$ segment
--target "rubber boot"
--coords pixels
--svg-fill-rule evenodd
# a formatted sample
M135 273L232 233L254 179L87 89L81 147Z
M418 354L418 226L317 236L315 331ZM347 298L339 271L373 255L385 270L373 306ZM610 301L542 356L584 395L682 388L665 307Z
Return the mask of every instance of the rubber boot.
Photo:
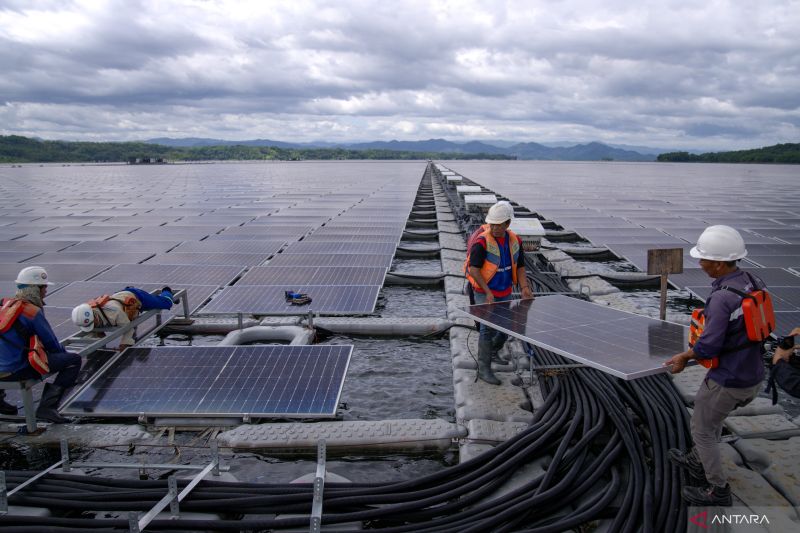
M6 395L4 390L0 390L0 414L13 416L18 414L18 407L10 404L5 401L5 397Z
M66 389L51 383L45 383L39 405L36 412L37 419L46 422L57 424L69 423L71 420L60 415L57 410L60 401Z
M732 505L732 495L729 483L721 487L708 484L704 487L683 487L682 494L684 500L691 505L696 506L705 506L728 507Z
M491 342L492 342L491 351L491 360L497 362L506 364L507 360L499 356L499 352L505 344L506 339L502 338L494 337Z
M477 374L478 378L492 385L498 385L502 383L493 373L491 367L492 341L489 339L480 339L478 345L478 370Z

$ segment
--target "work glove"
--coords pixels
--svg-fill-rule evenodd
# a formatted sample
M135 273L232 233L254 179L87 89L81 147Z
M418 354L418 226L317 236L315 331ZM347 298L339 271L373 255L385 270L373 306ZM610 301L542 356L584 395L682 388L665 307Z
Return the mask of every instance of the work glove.
M172 289L168 286L164 286L161 290L160 296L168 298L174 305L175 302Z

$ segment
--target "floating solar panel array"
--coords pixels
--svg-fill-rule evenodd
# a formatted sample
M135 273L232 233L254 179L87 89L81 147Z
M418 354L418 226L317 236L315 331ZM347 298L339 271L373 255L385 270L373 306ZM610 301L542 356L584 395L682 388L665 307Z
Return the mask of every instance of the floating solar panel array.
M459 162L455 170L470 179L579 234L598 246L606 246L645 272L647 249L682 247L686 253L708 225L725 224L740 230L749 252L741 266L756 273L763 269L763 278L785 304L800 307L800 294L781 288L797 286L793 275L800 272L800 193L796 188L797 168L788 165L750 166L722 165L621 164L559 163ZM709 287L712 280L696 270L698 261L684 253L685 275L670 275L670 282L677 287ZM795 311L780 311L778 321L781 334L800 324Z
M53 315L82 302L92 289L86 282L187 288L193 308L215 293L203 312L228 313L249 309L254 313L298 313L296 306L286 306L284 290L310 291L315 313L372 313L386 270L390 266L426 166L424 162L337 162L333 163L241 163L216 165L98 166L0 168L0 240L9 242L0 248L0 280L7 294L14 290L13 280L24 265L44 265L50 272ZM256 275L256 268L291 266L291 276L286 270ZM253 270L244 286L242 275ZM342 270L352 269L348 278Z

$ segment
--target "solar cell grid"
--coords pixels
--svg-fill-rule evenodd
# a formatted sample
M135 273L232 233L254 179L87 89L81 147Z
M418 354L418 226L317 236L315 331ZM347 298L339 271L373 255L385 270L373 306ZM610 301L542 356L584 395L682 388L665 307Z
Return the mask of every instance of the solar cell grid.
M372 255L362 254L355 256L348 254L286 254L282 253L276 255L269 261L268 266L349 266L372 267L382 267L386 268L390 267L393 259L393 255Z
M273 286L239 285L225 288L199 311L205 314L225 313L270 314L302 314L311 311L316 313L333 315L368 314L374 311L380 286L375 285L347 286L289 285ZM285 301L285 289L308 294L313 300L311 304L299 306L293 305Z
M260 253L273 254L280 250L286 243L286 241L266 240L205 240L199 241L185 242L176 247L171 253L181 253L185 252L200 253Z
M400 234L393 235L369 234L360 235L331 233L320 234L316 232L303 238L303 242L328 243L337 242L381 243L392 243L396 246L401 237Z
M323 243L313 242L297 242L289 245L282 253L285 254L346 254L389 255L393 255L396 247L396 243L370 243L348 242L327 242Z
M247 346L243 347L172 347L134 348L123 353L117 361L84 387L62 411L73 415L106 416L136 416L138 412L151 416L185 416L328 417L335 417L353 346Z
M43 253L49 251L59 251L77 243L77 241L48 241L44 240L40 241L9 240L7 241L0 241L0 251L9 252L28 252Z
M70 263L75 264L79 263L96 264L137 263L145 260L153 256L153 253L147 252L133 252L129 253L123 252L81 252L63 251L61 252L49 252L42 254L35 258L27 261L29 263L33 262L50 263Z
M235 265L244 267L249 266L255 266L261 264L270 257L273 253L195 253L189 252L183 253L175 251L156 255L148 260L147 264L197 265Z
M34 258L40 256L40 252L30 251L0 251L0 262L7 263L19 263L29 259Z
M798 263L798 255L764 255L748 254L745 260L761 267L767 267L788 268Z
M120 241L113 239L106 241L86 241L78 243L63 251L76 252L138 252L154 254L164 252L178 245L180 241L163 241L141 240Z
M546 296L531 300L524 300L469 306L467 314L477 320L521 339L626 380L664 372L663 363L672 356L685 350L687 345L687 327L628 313L565 296Z
M265 266L263 267L254 267L237 282L236 286L247 285L278 285L282 286L303 285L382 285L384 280L387 269L380 267L357 267L353 266L343 267L319 266L289 266L285 267L273 266Z
M92 281L110 281L134 284L143 283L153 283L165 285L211 285L220 286L227 285L240 275L243 269L237 266L174 265L140 264L120 264L101 274L92 279Z
M800 286L800 277L782 268L744 268L743 270L750 272L761 279L768 287L772 285L781 286ZM712 279L701 268L685 268L682 274L670 274L668 279L674 286L681 287L711 285Z

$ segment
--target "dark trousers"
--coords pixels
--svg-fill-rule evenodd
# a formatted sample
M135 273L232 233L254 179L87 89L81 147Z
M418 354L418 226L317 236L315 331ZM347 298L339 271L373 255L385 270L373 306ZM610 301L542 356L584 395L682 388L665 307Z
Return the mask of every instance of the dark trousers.
M67 352L62 352L58 353L48 353L47 356L50 373L57 373L54 384L63 388L68 388L73 386L79 374L82 362L80 356L76 354ZM30 379L41 379L42 375L30 366L28 366L1 379L4 381L18 381Z

